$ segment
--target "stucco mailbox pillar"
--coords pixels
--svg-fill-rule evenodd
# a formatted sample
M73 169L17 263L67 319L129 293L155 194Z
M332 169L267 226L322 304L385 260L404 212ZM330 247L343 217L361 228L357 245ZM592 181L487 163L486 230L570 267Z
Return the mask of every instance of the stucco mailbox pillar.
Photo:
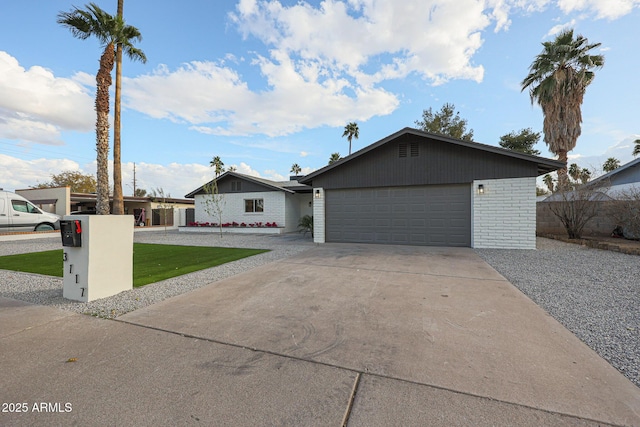
M65 217L61 224L61 229L63 248L63 297L69 299L83 302L87 302L114 295L123 291L131 290L133 286L133 234L134 218L130 215L74 215Z

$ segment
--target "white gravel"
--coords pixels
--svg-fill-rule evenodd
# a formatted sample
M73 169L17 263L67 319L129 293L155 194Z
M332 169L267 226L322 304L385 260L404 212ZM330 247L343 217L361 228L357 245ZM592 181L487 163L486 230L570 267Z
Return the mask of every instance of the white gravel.
M199 246L235 247L261 249L271 249L268 252L207 269L151 284L112 296L87 303L75 302L62 297L63 283L62 278L0 270L0 296L42 305L48 305L75 312L107 318L113 318L174 296L179 295L276 260L286 258L314 247L310 236L305 237L301 234L265 235L226 234L221 238L219 234L189 233L171 230L135 233L134 242ZM0 256L13 254L43 251L62 248L60 239L43 239L0 242Z
M635 384L640 386L640 257L616 252L600 250L543 238L537 238L537 250L514 250L480 249L475 250L481 257L507 279Z

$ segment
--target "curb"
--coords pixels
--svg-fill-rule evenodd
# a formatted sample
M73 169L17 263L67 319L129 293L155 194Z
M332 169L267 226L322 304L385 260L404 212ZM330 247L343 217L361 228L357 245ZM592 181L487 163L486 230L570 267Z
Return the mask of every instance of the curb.
M640 256L640 242L637 248L618 245L607 242L601 241L591 238L571 239L567 237L548 234L537 234L538 237L542 237L562 241L566 243L577 244L591 248L623 253L626 254Z

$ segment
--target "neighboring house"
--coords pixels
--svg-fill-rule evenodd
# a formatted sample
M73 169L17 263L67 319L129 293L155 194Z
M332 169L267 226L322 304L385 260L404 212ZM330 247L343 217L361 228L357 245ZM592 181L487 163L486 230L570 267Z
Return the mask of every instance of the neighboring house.
M616 212L617 206L623 205L624 193L628 195L640 195L640 159L636 159L587 183L586 188L593 187L593 192L587 194L591 201L598 204L596 214L585 226L582 234L586 236L610 236L618 224L612 212ZM537 207L537 232L542 235L549 234L566 235L566 230L561 221L550 211L550 205L554 203L563 203L564 199L571 200L572 193L570 192L565 195L555 193L538 202Z
M287 232L296 231L301 217L313 213L311 190L310 186L299 184L294 176L290 181L278 182L233 172L226 172L217 179L218 192L222 197L222 223L255 224L277 223L277 232ZM218 223L219 219L207 213L205 207L205 202L209 195L205 190L206 186L211 185L212 181L184 196L187 198L194 198L195 204L195 222L202 223Z
M193 206L193 200L178 199L168 197L164 199L157 197L142 197L124 196L124 207L126 215L133 215L138 219L144 219L144 225L168 225L186 225L188 212ZM72 193L69 187L54 187L52 188L15 190L15 192L47 212L55 213L61 216L69 215L73 212L95 211L96 193ZM164 214L163 208L174 208L173 216ZM143 208L145 212L144 216L140 215Z
M480 248L513 248L536 249L536 177L556 170L564 166L562 162L512 151L493 146L459 140L410 128L405 128L301 179L301 183L313 187L314 242L380 243L410 245L458 246Z
M638 158L621 166L616 169L597 178L589 182L590 185L597 184L601 184L606 190L606 194L615 199L619 193L633 188L640 190L640 158Z

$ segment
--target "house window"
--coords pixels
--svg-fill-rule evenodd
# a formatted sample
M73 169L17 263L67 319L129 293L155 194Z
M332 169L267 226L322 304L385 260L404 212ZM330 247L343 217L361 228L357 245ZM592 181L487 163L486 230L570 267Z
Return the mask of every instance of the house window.
M231 191L234 192L240 192L242 191L241 186L242 181L232 181L231 184Z
M260 213L264 212L264 203L263 199L246 199L244 200L245 204L245 212L248 213Z

